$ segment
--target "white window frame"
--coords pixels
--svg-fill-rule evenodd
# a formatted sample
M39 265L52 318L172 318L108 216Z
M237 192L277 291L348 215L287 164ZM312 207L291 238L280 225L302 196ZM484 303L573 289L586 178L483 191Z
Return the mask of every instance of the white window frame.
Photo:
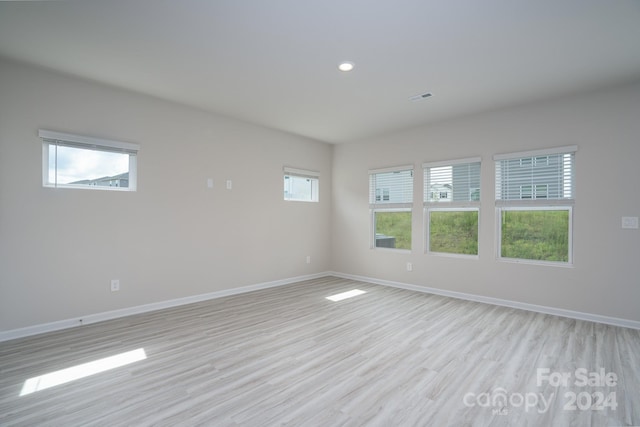
M288 198L286 193L283 194L284 200L288 202L319 203L320 185L320 172L315 171L284 166L283 169L283 179L286 179L287 176L292 177L310 179L316 182L316 193L315 195L312 190L311 197L311 199L307 200L302 199ZM313 191L313 183L312 185L312 189Z
M42 179L43 187L52 188L75 189L83 189L103 191L137 191L137 157L140 146L136 144L125 142L71 134L40 129L38 134L42 141ZM71 184L62 184L57 182L57 172L55 182L49 182L49 147L53 145L56 146L64 146L87 150L101 151L125 154L129 154L129 187L111 186L102 186Z
M424 185L423 196L424 210L423 214L424 246L424 253L431 255L457 258L468 259L479 259L480 253L480 246L478 240L478 254L462 254L432 251L430 249L430 222L431 212L438 211L447 211L451 212L460 211L474 211L478 212L478 239L479 241L480 218L480 200L474 201L470 200L466 201L453 201L453 191L449 199L441 201L429 201L428 194L432 191L427 186L427 169L433 168L475 163L480 163L480 168L482 168L482 161L481 157L473 157L461 159L423 163L423 187ZM482 192L480 192L480 198L482 198ZM480 177L480 187L481 185L481 175Z
M573 267L574 263L573 256L573 218L575 199L575 155L578 149L576 145L505 154L494 155L495 169L495 194L496 254L496 259L503 262L562 267ZM568 247L567 262L561 261L551 261L502 257L502 212L509 210L531 211L540 210L563 210L569 212L568 225ZM559 154L565 155L570 153L573 157L570 173L571 179L571 197L566 197L567 190L563 190L563 196L559 198L549 198L549 189L548 184L533 184L531 190L531 199L499 199L498 194L502 191L500 187L502 178L498 176L498 163L504 160L513 160L520 159L520 166L523 167L522 159L531 158L531 166L548 166L550 156ZM538 185L546 185L545 198L536 198ZM545 163L540 165L537 163ZM522 192L522 185L520 191Z
M411 235L413 235L413 193L415 186L415 174L413 165L400 166L378 169L372 169L368 171L369 175L369 192L370 214L370 249L374 250L387 251L395 253L411 253L411 249L376 247L376 214L390 212L410 212L412 219ZM411 192L411 201L400 203L391 202L388 200L384 200L384 188L381 197L382 200L378 200L375 190L372 194L372 175L385 173L402 172L404 171L412 171ZM413 238L410 245L413 247ZM389 199L390 195L386 197Z

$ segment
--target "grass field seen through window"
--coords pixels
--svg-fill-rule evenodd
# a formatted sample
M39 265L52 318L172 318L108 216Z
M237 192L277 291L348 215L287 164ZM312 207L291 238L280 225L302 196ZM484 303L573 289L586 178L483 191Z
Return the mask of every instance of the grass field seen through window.
M478 255L478 210L450 211L438 211L434 210L429 212L429 251L434 252L469 255Z
M569 262L569 210L506 210L502 211L501 220L502 227L501 236L501 257L544 261Z
M397 249L402 249L411 250L411 233L412 213L408 211L394 212L375 212L375 230L376 236L385 236L395 238L395 244L393 247ZM376 243L377 248L381 246Z

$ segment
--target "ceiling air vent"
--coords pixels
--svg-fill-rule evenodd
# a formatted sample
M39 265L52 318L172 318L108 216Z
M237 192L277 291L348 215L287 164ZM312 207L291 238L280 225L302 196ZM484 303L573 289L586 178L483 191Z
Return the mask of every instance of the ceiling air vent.
M424 93L412 96L409 99L412 101L418 101L423 100L429 98L433 96L432 93L428 92L427 92L425 93Z

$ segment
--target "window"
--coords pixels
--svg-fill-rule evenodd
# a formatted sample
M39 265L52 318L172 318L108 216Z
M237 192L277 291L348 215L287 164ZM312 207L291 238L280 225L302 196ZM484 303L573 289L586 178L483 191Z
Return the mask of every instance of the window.
M574 162L577 146L568 146L554 149L494 156L496 164L496 208L498 224L498 258L546 264L571 265L572 261L572 227L574 196Z
M430 253L469 256L478 256L478 236L480 192L480 158L471 158L451 161L427 163L423 164L424 172L424 195L426 242L426 251Z
M319 202L319 173L313 171L284 167L284 200L292 201Z
M384 189L376 189L376 202L386 201L390 201L389 190L390 189L386 188Z
M369 171L370 183L369 201L371 214L372 229L371 248L383 248L411 250L412 216L413 192L413 165L393 168L373 170Z
M525 185L520 185L520 199L546 199L548 192L548 184L538 184L532 185L529 184Z
M538 156L533 159L535 167L536 166L548 166L549 162L549 156Z
M39 135L43 141L43 186L58 188L77 188L128 191L135 191L137 182L137 153L139 149L139 145L129 143L99 139L44 130L40 130Z
M501 234L500 245L500 257L507 258L533 260L551 262L570 262L570 223L572 211L570 207L503 207L500 213Z

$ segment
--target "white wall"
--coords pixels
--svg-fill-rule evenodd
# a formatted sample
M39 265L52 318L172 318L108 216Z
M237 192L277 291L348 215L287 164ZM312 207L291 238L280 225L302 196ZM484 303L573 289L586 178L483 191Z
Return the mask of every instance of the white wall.
M332 267L338 272L434 288L631 320L640 320L640 230L621 230L621 216L640 216L640 83L592 92L449 121L378 137L358 143L336 146L333 155ZM576 156L576 201L574 209L574 268L567 268L517 264L497 261L495 255L494 163L491 157L495 154L570 145L580 146ZM482 156L482 187L478 261L424 254L421 163L428 161L448 160L474 156ZM368 169L413 164L417 171L414 190L413 249L411 254L369 249L370 227L368 200ZM407 261L413 262L413 272L406 272ZM416 107L428 109L429 103Z
M7 61L0 61L0 331L8 330L166 300L321 272L330 269L331 145L243 123L157 99ZM116 192L42 188L42 145L37 133L39 128L133 142L142 145L138 159L138 192ZM283 201L282 165L321 171L320 204ZM121 279L121 291L113 293L108 289L112 278ZM233 191L224 188L225 179L233 180ZM207 189L207 178L214 178L214 189ZM306 255L311 255L312 264L306 264Z
M330 270L435 288L640 321L640 231L620 229L621 216L640 216L640 168L640 83L453 120L346 145L330 145L236 121L165 101L7 61L0 61L0 332L82 316ZM580 146L576 158L576 184L574 268L560 268L496 262L492 154L573 144ZM421 162L482 155L482 200L479 261L423 254ZM36 133L40 128L140 143L139 190L134 193L42 188L41 179L41 142ZM416 166L413 249L410 255L369 249L368 169L412 163ZM320 204L283 202L282 198L282 165L321 171ZM109 284L111 278L121 279L121 292L110 293ZM233 191L224 190L224 180L233 179ZM214 189L206 189L206 178L214 178ZM413 272L405 271L406 261L413 262ZM305 264L305 255L312 255L312 264Z

